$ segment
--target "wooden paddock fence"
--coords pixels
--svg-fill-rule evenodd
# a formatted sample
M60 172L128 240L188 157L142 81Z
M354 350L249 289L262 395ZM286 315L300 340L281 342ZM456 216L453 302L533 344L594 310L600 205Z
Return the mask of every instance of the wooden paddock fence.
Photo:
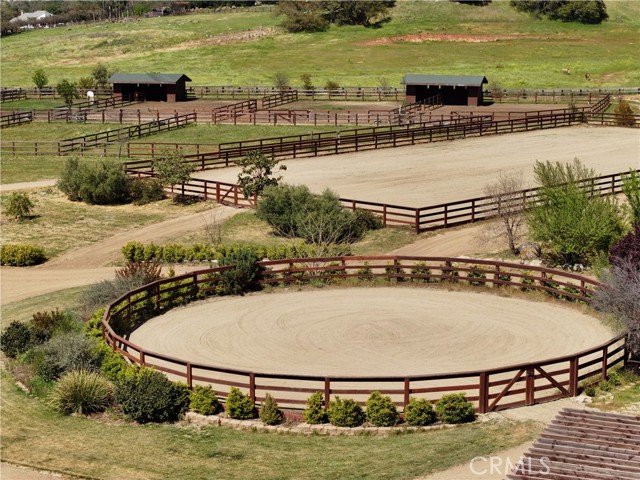
M27 100L27 95L25 91L19 88L14 89L10 88L6 89L4 88L0 90L0 101L1 103L17 101L22 100Z
M133 138L139 138L161 132L174 130L195 122L194 116L191 114L165 118L158 121L154 121L120 129L105 131L64 140L60 142L60 151L64 154L102 146L114 142L121 142Z
M411 124L396 126L372 127L341 131L327 132L221 143L217 151L185 156L185 161L191 163L200 170L232 166L236 159L244 157L248 152L259 150L267 156L280 159L300 158L339 154L451 140L475 136L520 132L575 125L581 123L587 114L585 110L575 112L562 110L555 113L496 121L483 117L468 118L464 121L458 118L432 123ZM124 168L134 171L151 171L153 160L127 161Z
M404 409L411 397L425 398L432 402L449 393L464 393L480 413L534 404L577 395L582 385L604 380L611 369L625 364L629 357L626 334L622 334L591 348L560 357L488 369L437 374L386 376L382 377L320 376L259 372L198 363L145 349L128 341L129 333L150 318L179 305L214 295L221 279L220 272L234 267L227 266L207 269L157 281L126 293L107 307L102 321L103 337L111 347L132 362L164 372L174 379L186 382L190 388L196 385L211 385L218 397L226 398L232 386L239 388L260 404L269 392L283 409L301 409L310 395L318 390L324 394L325 408L336 395L349 396L362 405L374 389L390 396L396 405ZM344 279L398 283L409 282L440 283L455 282L498 292L510 288L543 292L563 301L576 301L590 303L590 291L598 284L587 277L552 269L488 260L452 258L397 256L288 259L258 262L263 272L260 283L264 285L277 284L282 285L340 281Z
M286 104L297 102L299 98L298 91L296 90L287 90L283 91L280 91L274 94L268 95L263 97L261 101L262 109L269 109L280 106Z
M0 115L0 128L6 128L30 123L34 120L30 113L12 113L14 114Z

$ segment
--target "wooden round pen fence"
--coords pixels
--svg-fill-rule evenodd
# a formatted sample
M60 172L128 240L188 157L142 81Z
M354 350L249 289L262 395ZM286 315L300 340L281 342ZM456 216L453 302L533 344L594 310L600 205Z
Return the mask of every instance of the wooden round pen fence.
M171 379L186 382L191 388L195 385L210 385L223 400L227 396L231 387L238 387L259 404L269 392L283 409L303 409L307 398L314 392L323 392L326 406L336 395L352 398L362 404L373 390L390 396L399 407L406 407L410 397L425 398L434 401L448 393L464 393L480 413L533 404L578 395L580 385L605 379L610 368L626 365L629 356L626 334L618 335L604 343L569 355L489 369L438 374L375 377L299 375L242 370L197 363L144 349L128 340L130 333L149 319L179 305L216 295L221 281L220 272L234 267L227 266L200 270L174 277L163 279L128 292L107 307L102 322L103 336L111 347L132 362L165 372ZM367 279L392 285L407 282L447 285L451 283L497 291L508 288L542 292L564 302L590 303L590 290L599 284L592 279L573 273L541 267L487 260L459 258L400 256L363 256L272 260L259 262L262 271L259 283L263 285L293 285L329 283L347 279ZM491 345L486 345L487 355L491 354Z

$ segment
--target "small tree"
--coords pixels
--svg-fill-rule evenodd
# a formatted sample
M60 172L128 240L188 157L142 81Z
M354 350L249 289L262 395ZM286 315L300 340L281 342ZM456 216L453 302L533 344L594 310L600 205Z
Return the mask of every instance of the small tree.
M79 98L78 87L75 82L70 82L66 79L64 79L56 85L56 90L59 95L63 97L65 104L69 107L73 104L73 100Z
M78 88L85 90L88 90L94 88L94 79L91 77L81 77L78 82Z
M582 164L579 160L575 159L573 163L566 164L546 162L536 162L534 173L539 186L540 205L528 212L527 221L532 238L541 244L553 261L560 263L574 264L579 263L588 264L599 255L608 252L610 246L620 238L623 230L623 217L613 198L602 196L594 189L591 178L595 177L595 172Z
M307 399L306 406L303 414L305 422L309 424L319 424L326 423L328 420L327 414L324 408L323 394L320 392L315 392Z
M522 231L524 224L523 212L524 206L521 192L524 186L524 182L522 174L508 174L504 172L500 172L496 181L487 185L484 189L484 195L490 198L493 202L496 209L497 223L488 225L486 230L491 240L498 238L503 237L507 240L510 251L514 254L518 253L517 245L522 236Z
M181 151L171 151L166 153L154 161L153 167L159 181L164 185L170 186L172 190L175 185L180 185L182 186L190 180L191 174L195 169L192 164L185 162L184 157ZM176 201L176 197L174 197L174 202Z
M636 170L631 170L628 174L622 176L623 182L622 190L626 197L628 205L628 209L632 223L640 223L640 175Z
M44 69L40 68L35 70L32 76L32 80L38 90L40 90L45 87L49 80L47 75Z
M226 400L225 409L228 416L234 419L250 419L255 418L255 407L254 403L248 395L244 395L237 387L231 387L230 392Z
M264 404L259 416L262 421L267 425L276 425L282 423L283 419L283 415L281 411L278 407L276 400L268 393L266 393Z
M282 72L276 72L273 77L273 81L276 88L281 92L289 90L290 86L290 81L289 77L286 73Z
M245 199L255 195L260 195L264 189L270 186L277 186L283 176L274 176L273 171L280 161L273 158L270 159L258 150L250 152L243 158L236 161L237 164L242 167L242 171L238 176L238 183L242 188ZM286 165L280 165L278 170L282 171L286 170Z
M329 26L329 21L323 16L324 10L323 2L315 1L281 0L276 4L274 14L285 17L281 24L284 29L291 33L302 32L317 32L326 30Z
M104 64L98 63L92 70L91 75L97 88L105 88L108 84L109 79L111 75L111 73L108 69Z
M303 85L303 89L308 92L312 92L314 90L314 86L311 77L311 75L307 73L303 73L305 74L301 74L300 79L302 81Z
M9 197L4 211L11 217L19 221L26 219L32 216L32 212L34 207L34 204L27 193L17 192L13 192Z
M636 123L633 111L629 103L625 100L621 98L618 103L614 110L614 114L616 115L616 124L619 126L626 126L633 127Z

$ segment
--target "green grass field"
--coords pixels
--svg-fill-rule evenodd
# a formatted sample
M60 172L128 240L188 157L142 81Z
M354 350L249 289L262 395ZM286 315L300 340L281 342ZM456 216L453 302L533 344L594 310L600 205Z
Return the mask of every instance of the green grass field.
M506 1L495 1L483 8L448 2L398 2L391 21L380 28L333 27L326 32L310 34L286 34L278 26L279 20L267 11L205 14L136 20L123 23L89 25L33 31L1 39L2 85L32 85L31 76L35 68L45 68L53 85L64 78L75 80L88 74L99 61L120 72L182 72L192 77L194 85L226 85L271 84L275 72L284 72L297 84L302 73L310 74L315 85L322 86L329 79L344 85L379 85L381 77L397 87L404 73L465 74L483 74L504 87L569 87L640 86L640 60L637 54L640 29L640 2L629 0L607 1L610 20L595 26L534 19L513 9ZM478 43L430 41L418 43L404 41L380 42L384 37L421 34L514 35L511 39ZM258 29L274 29L273 34L256 40L226 43L220 36ZM562 68L571 69L572 75L562 74ZM584 79L585 72L591 73L591 83Z
M348 479L407 479L444 469L480 455L485 455L530 441L540 432L540 427L533 423L492 422L430 432L382 437L332 437L270 434L213 427L200 428L187 425L134 425L115 420L94 421L55 413L38 400L25 394L12 384L7 372L2 372L2 460L88 478L113 479L187 479L191 480L217 478L270 479Z

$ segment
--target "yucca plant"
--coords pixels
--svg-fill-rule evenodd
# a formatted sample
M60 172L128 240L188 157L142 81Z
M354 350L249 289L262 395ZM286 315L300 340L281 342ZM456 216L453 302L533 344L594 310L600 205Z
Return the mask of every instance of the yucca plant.
M110 406L113 400L113 391L110 382L97 372L85 370L72 370L61 377L55 386L51 394L51 403L54 408L64 414L70 414L74 413L84 415L103 411Z

